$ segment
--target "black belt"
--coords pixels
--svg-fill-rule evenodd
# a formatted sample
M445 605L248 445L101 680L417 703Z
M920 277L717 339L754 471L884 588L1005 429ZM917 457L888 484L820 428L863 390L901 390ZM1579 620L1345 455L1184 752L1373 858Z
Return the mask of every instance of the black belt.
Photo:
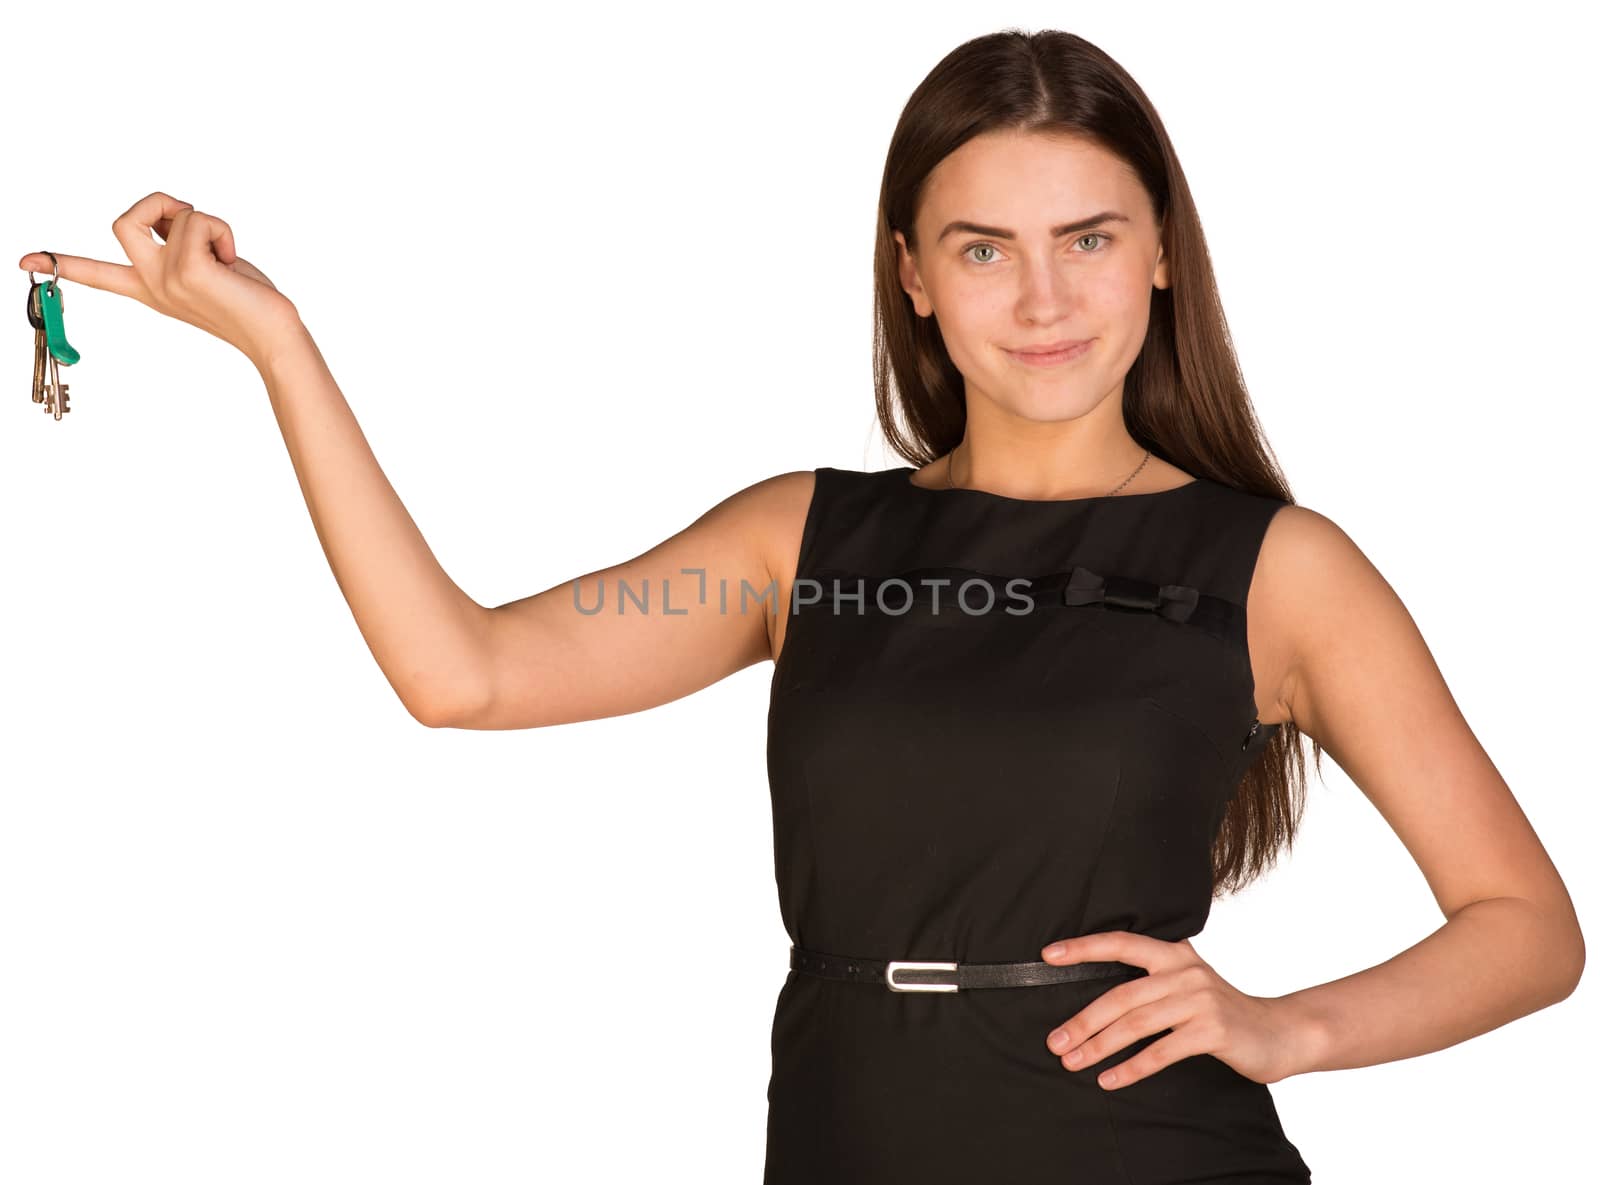
M993 988L1035 986L1090 979L1116 977L1138 978L1147 974L1146 969L1119 962L1089 962L1061 965L1040 961L996 963L881 961L822 954L791 946L791 969L826 978L885 985L892 991L955 991L966 988Z

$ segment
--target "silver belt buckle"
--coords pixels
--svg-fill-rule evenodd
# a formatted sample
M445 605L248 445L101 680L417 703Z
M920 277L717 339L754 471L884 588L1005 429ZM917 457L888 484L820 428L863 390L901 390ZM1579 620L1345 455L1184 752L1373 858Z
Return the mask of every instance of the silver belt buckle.
M918 991L953 992L958 990L959 984L928 983L897 983L895 976L897 969L921 969L954 970L958 967L955 962L890 961L887 966L886 981L890 990L899 992Z

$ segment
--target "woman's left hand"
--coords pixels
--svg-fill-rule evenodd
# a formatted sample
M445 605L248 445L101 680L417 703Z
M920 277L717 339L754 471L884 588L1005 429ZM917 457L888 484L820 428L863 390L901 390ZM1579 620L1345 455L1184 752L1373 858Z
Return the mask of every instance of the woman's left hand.
M1172 942L1126 931L1106 931L1078 936L1045 946L1041 958L1054 965L1113 960L1146 969L1149 974L1112 987L1046 1036L1046 1045L1070 1071L1091 1066L1145 1036L1171 1029L1171 1033L1099 1075L1100 1085L1114 1089L1138 1081L1181 1059L1209 1052L1247 1078L1266 1085L1298 1072L1293 1066L1302 1033L1302 1023L1287 1014L1281 998L1253 997L1234 988L1197 954L1188 939Z

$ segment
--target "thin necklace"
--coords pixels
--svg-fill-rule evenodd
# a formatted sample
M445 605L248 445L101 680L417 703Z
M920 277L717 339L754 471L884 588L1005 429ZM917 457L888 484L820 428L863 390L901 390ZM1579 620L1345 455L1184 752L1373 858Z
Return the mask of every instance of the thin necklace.
M1150 457L1150 452L1147 448L1139 465L1115 488L1106 495L1108 497L1114 495L1130 482L1142 469ZM954 489L953 476L953 461L956 449L951 449L950 462L947 466L947 488Z

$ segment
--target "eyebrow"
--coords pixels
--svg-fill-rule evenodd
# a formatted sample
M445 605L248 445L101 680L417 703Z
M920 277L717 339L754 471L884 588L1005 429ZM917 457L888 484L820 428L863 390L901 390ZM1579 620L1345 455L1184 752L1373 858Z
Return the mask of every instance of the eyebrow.
M966 221L951 221L940 233L936 242L942 242L950 233L963 232L1007 240L1015 240L1016 232L1003 228L981 225ZM1059 237L1087 229L1096 225L1112 221L1129 222L1128 216L1112 211L1104 211L1090 217L1073 222L1056 226L1051 229L1051 237Z

